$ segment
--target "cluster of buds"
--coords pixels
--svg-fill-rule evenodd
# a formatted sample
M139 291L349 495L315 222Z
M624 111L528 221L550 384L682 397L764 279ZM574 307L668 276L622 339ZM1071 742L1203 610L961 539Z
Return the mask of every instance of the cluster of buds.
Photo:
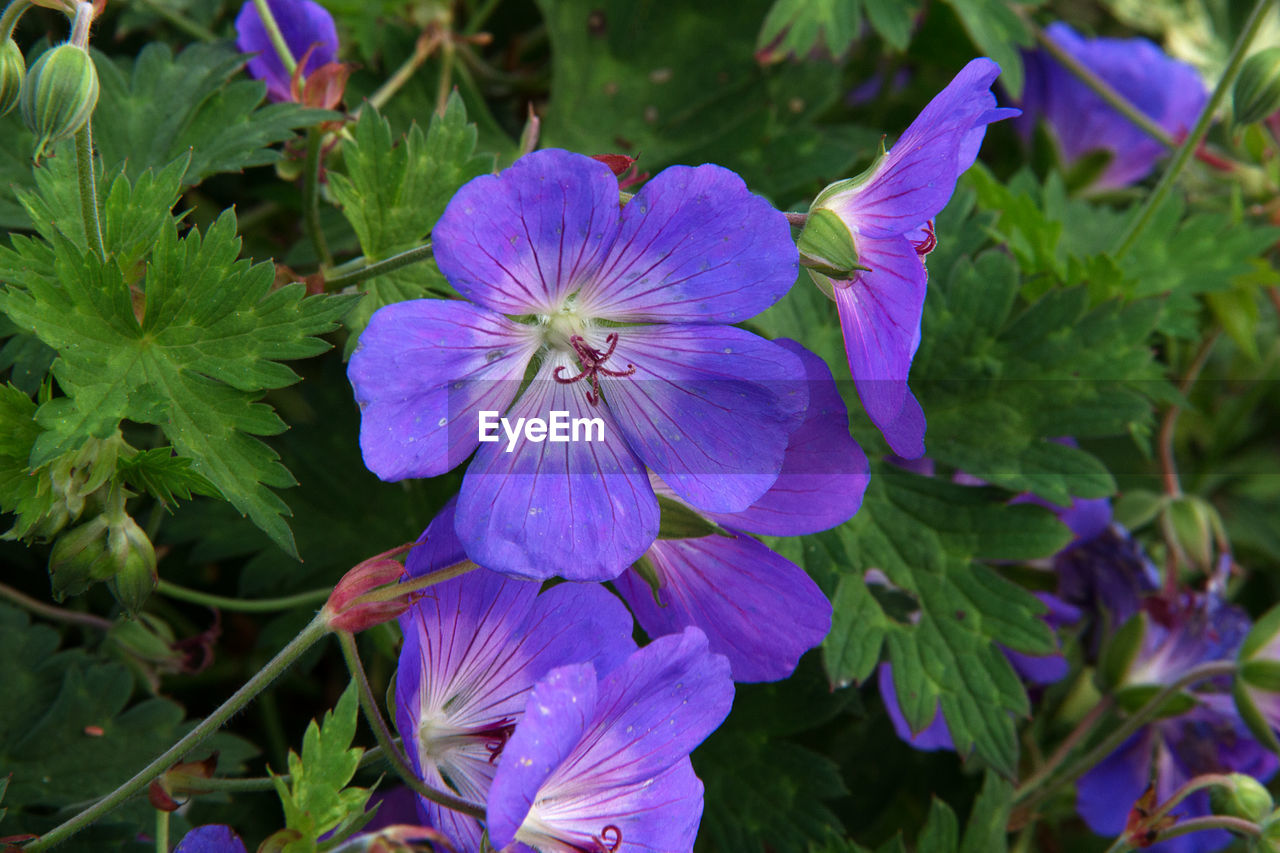
M96 582L107 581L114 596L131 613L139 611L158 582L156 553L147 535L125 510L126 492L120 484L114 482L109 488L102 512L86 522L61 534L50 552L49 565L53 594L58 600L84 591Z

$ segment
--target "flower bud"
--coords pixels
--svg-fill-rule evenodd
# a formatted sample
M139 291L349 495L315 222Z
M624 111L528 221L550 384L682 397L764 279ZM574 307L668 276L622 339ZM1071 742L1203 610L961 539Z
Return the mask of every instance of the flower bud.
M1248 58L1242 67L1233 89L1233 114L1237 124L1251 124L1266 118L1280 110L1280 45L1259 51Z
M1206 574L1214 569L1213 555L1216 530L1220 529L1221 523L1216 510L1204 500L1196 496L1188 495L1173 499L1164 507L1162 520L1166 536L1186 557L1194 568Z
M21 50L14 40L9 37L0 47L0 117L6 114L18 103L26 72L25 61Z
M104 579L114 572L107 550L108 521L100 515L86 523L60 534L51 551L48 564L54 598L60 601L66 596L79 594L97 581Z
M403 564L391 558L397 554L410 549L413 545L405 545L369 558L348 571L334 588L323 610L330 629L355 633L394 619L406 611L411 603L412 593L391 596L385 600L359 601L361 597L401 579L404 573Z
M84 127L96 106L99 93L98 76L92 59L86 50L69 43L48 50L35 63L28 74L21 93L21 107L24 121L36 136L34 159L38 162L47 149L64 139L72 137Z
M1228 774L1232 784L1213 787L1211 794L1211 804L1215 813L1239 818L1256 823L1267 817L1274 809L1273 798L1264 786L1251 776L1239 773Z
M195 795L209 793L209 789L201 783L213 776L217 766L219 753L215 751L207 758L201 761L192 761L176 763L151 783L148 789L148 797L152 806L157 809L170 812L177 810L182 804L175 798L182 797L184 801Z
M835 211L825 208L816 208L810 212L803 230L798 238L798 247L806 266L832 278L847 279L860 267L852 233L848 225Z
M116 571L110 581L111 591L121 605L131 613L139 612L158 582L157 560L153 546L146 534L131 517L125 515L120 522L112 524L108 533L107 552Z

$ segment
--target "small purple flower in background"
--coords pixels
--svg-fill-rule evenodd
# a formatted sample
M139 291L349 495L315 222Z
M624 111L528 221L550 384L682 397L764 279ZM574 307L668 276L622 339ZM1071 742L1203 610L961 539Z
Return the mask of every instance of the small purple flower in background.
M551 671L529 694L523 720L508 744L489 793L487 811L490 840L497 850L517 842L540 851L590 851L594 853L690 853L702 813L703 785L695 775L688 754L726 718L734 697L727 659L709 652L705 636L694 627L682 633L659 638L630 656L625 663L601 678L590 663L563 667Z
M230 826L211 824L192 828L179 842L174 853L247 853L245 844Z
M896 455L916 459L924 454L925 417L906 382L919 339L927 280L923 258L936 245L932 221L950 199L959 176L974 163L989 123L1017 115L1017 110L999 109L990 88L1000 71L997 63L985 58L973 60L925 108L894 145L866 174L828 186L810 207L810 222L830 212L848 232L847 241L856 257L850 278L837 279L810 268L814 281L836 301L851 371L863 406ZM813 256L809 257L833 269L842 269L848 260Z
M416 300L388 305L373 315L348 369L362 412L361 445L366 465L383 480L437 476L476 454L463 479L456 510L456 530L470 558L492 570L538 579L608 580L643 556L658 534L659 509L646 469L651 469L687 503L701 510L735 512L751 507L776 481L789 437L800 424L806 404L803 364L781 346L734 327L776 302L796 279L797 254L785 216L747 189L739 176L718 166L670 167L651 180L620 210L617 180L607 165L578 154L552 149L528 154L499 175L478 177L460 189L435 227L432 240L440 270L468 301ZM572 419L599 419L602 425L591 441L478 440L480 411L502 412L511 424L560 412Z
M509 579L482 568L433 587L399 619L405 637L396 683L396 721L414 770L428 784L482 805L508 741L524 713L527 693L536 681L554 667L587 662L608 673L634 650L631 618L620 601L598 585L564 583L539 594L539 583ZM453 533L453 508L450 504L427 528L424 542L412 551L405 566L410 575L421 575L464 559L461 547ZM478 849L481 830L476 820L420 799L419 806L424 822L441 830L465 851Z
M339 45L334 19L325 8L312 0L268 0L268 6L295 60L301 62L306 57L301 72L304 77L335 60ZM237 49L246 54L256 54L247 65L250 75L266 83L269 97L275 101L291 100L291 77L280 59L252 0L246 0L236 19Z
M1056 140L1065 165L1069 168L1093 152L1108 151L1112 158L1088 187L1094 191L1122 188L1145 178L1165 151L1164 146L1126 118L1043 50L1025 55L1026 83L1022 100L1023 115L1016 123L1024 137L1030 138L1038 121L1043 120ZM1066 24L1058 21L1045 29L1050 39L1105 81L1175 138L1191 129L1209 96L1195 68L1171 58L1148 39L1082 38Z
M804 423L792 434L778 481L755 505L739 513L704 514L726 531L696 538L655 540L646 555L657 589L633 567L620 576L615 584L650 637L679 632L691 625L700 628L709 638L711 651L728 657L735 682L773 681L788 677L802 654L822 642L830 628L831 606L825 595L801 568L775 553L747 533L785 536L819 532L844 522L857 512L868 482L867 460L849 432L847 411L825 362L792 340L775 341L803 360L809 384L809 405Z

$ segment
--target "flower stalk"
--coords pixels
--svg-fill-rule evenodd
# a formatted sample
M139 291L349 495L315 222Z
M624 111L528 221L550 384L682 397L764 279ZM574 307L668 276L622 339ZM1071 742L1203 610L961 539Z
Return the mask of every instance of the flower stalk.
M422 245L398 253L382 260L359 266L348 272L325 279L325 291L335 292L377 276L385 274L432 257L432 244L428 242Z
M297 63L266 0L253 0L254 5L267 32L272 45L286 70L289 75L293 74L297 67Z

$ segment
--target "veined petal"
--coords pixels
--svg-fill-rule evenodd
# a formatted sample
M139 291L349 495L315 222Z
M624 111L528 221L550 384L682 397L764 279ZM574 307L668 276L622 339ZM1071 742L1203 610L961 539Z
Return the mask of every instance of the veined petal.
M581 310L588 315L628 321L704 322L737 323L750 318L776 302L795 282L799 257L785 216L762 198L750 192L740 176L720 166L707 164L696 167L673 166L649 181L623 209L618 237L596 277L583 286Z
M485 309L459 301L413 300L385 306L374 314L349 362L348 375L362 411L360 442L366 466L385 481L440 475L461 463L477 446L477 413L481 410L505 411L539 342L527 329Z
M878 668L877 683L885 709L899 738L914 748L923 751L954 750L955 746L945 719L939 706L933 719L928 726L919 732L912 732L901 709L893 679L891 664L883 663Z
M915 119L890 150L870 179L830 199L827 205L855 228L855 236L881 239L905 234L936 216L949 201L959 176L973 164L989 123L1018 115L1018 110L996 108L996 99L989 89L1001 70L991 59L981 58L970 61ZM864 246L858 238L859 256Z
M802 424L789 438L780 475L771 488L748 509L737 513L705 513L709 518L727 526L757 534L788 536L812 533L828 529L846 521L857 512L869 480L869 469L865 455L849 432L848 412L824 360L790 339L776 339L775 343L796 354L805 365L809 402Z
M312 0L268 0L268 6L294 59L299 60L315 45L302 71L304 77L322 66L335 60L339 45L334 19L325 8ZM247 64L250 75L265 82L271 99L278 101L289 100L291 79L272 43L254 3L249 0L242 7L235 21L237 33L236 47L241 53L256 54Z
M860 243L861 261L871 268L845 286L836 286L835 293L849 364L860 399L870 419L879 428L895 454L909 459L923 456L925 423L919 406L906 383L918 341L927 283L926 269L909 240L899 237L886 240L865 240Z
M634 452L679 496L698 509L727 512L745 511L777 481L790 435L801 425L807 401L804 367L799 358L786 349L733 326L663 325L620 328L611 364L635 366L633 375L600 378L608 404Z
M461 295L504 314L552 313L572 291L594 279L617 234L620 198L616 178L606 165L583 155L556 149L548 149L525 155L500 174L477 177L463 186L450 202L433 231L434 256L441 271Z
M790 676L802 654L820 644L830 629L832 607L819 588L802 569L747 535L713 535L696 539L655 541L647 555L662 585L659 606L648 583L630 569L617 580L617 587L650 637L680 632L687 626L697 626L707 635L710 650L728 657L735 682L776 681Z
M567 384L554 378L557 366L565 376L575 376L579 367L561 354L555 354L544 363L536 378L506 416L513 426L519 418L549 420L552 412L567 413L568 419L600 419L600 429L588 427L587 434L603 440L535 441L522 435L509 444L507 438L482 445L465 476L459 498L455 527L469 557L482 565L515 576L543 579L558 575L570 580L611 580L642 555L658 533L659 509L642 462L633 453L607 405L590 405L585 399L586 382Z

